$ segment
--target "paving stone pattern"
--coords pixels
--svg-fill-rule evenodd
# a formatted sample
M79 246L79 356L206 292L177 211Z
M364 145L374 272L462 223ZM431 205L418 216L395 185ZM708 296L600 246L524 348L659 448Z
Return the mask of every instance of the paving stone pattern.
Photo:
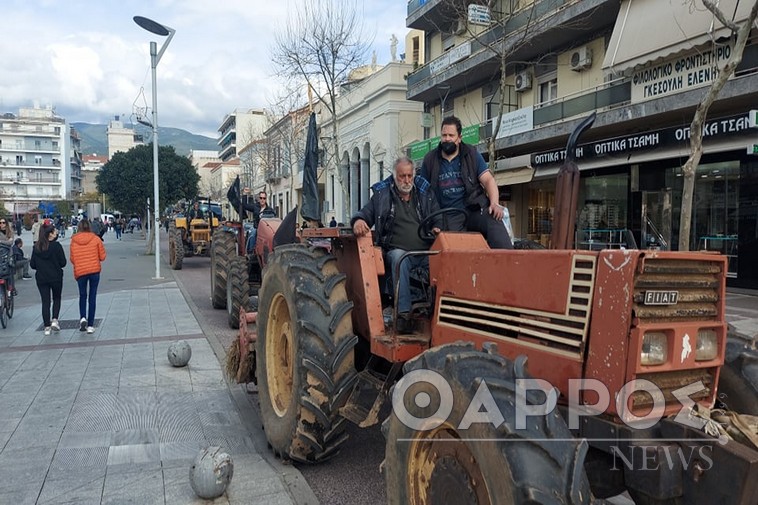
M78 325L46 337L38 330L41 318L38 306L19 309L0 336L0 504L182 504L209 503L196 497L189 486L189 466L202 447L221 445L231 454L235 465L233 481L226 494L212 503L243 503L292 504L279 475L260 457L226 387L218 360L174 282L159 287L109 293L98 297L98 314L103 320L93 335L78 331ZM165 356L172 336L189 338L193 356L187 368L173 368ZM61 317L78 322L77 300L64 301Z

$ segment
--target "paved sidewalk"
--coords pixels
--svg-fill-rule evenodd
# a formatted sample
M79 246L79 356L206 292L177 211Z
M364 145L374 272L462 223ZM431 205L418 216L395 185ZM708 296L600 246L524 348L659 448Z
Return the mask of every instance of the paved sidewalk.
M726 312L728 321L731 330L747 340L758 341L758 291L732 288L727 288L727 295Z
M17 309L7 328L0 332L0 504L179 504L210 503L195 496L189 484L189 466L201 448L217 444L228 450L234 460L234 476L226 494L212 503L246 503L293 504L281 475L259 454L223 378L220 364L175 281L150 287L105 293L98 296L98 325L92 336L78 330L78 300L64 300L61 315L62 331L43 336L38 304ZM186 368L173 368L165 357L169 343L179 338L187 339L192 348L192 359Z

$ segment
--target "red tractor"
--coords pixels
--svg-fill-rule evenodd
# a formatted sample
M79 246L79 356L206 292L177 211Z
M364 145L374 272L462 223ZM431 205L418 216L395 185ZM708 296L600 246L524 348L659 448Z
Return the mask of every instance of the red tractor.
M276 247L267 258L259 291L256 333L247 328L256 315L242 312L243 327L230 355L227 369L239 381L257 380L262 421L269 444L278 457L312 464L334 456L346 438L346 419L362 427L376 424L386 401L394 407L382 426L387 439L384 470L390 504L582 504L628 491L638 504L757 504L758 500L758 446L749 418L710 410L716 402L728 338L725 317L726 258L711 254L632 250L491 250L479 234L442 232L429 250L408 253L429 255L429 268L420 285L422 296L414 306L415 333L408 335L395 332L392 306L384 296L385 262L370 236L356 238L349 228L305 229L301 242ZM726 402L756 404L755 381L744 375L728 388Z

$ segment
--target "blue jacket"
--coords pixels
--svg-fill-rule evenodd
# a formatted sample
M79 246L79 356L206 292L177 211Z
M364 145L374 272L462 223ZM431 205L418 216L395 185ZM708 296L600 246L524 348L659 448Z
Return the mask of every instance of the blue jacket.
M350 223L352 228L356 220L361 219L365 221L369 227L374 227L374 237L376 244L384 249L388 248L392 237L396 202L399 198L393 175L372 185L373 194L368 204L355 214L351 219ZM428 181L420 176L414 176L414 190L416 194L416 211L420 223L428 215L439 210L439 205ZM441 227L442 219L438 215L431 226L436 227Z

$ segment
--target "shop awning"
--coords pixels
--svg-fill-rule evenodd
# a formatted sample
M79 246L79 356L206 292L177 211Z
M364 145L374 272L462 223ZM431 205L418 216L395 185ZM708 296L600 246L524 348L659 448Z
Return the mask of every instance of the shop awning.
M657 59L661 59L700 46L709 40L727 36L731 32L698 0L692 2L681 0L622 0L621 6L603 63L603 69L612 69L618 73ZM746 20L753 3L747 0L720 0L719 7L727 19L732 19L738 24Z
M530 165L531 159L529 155L523 155L505 159L497 160L495 165L494 177L498 186L527 183L532 181L535 171Z

